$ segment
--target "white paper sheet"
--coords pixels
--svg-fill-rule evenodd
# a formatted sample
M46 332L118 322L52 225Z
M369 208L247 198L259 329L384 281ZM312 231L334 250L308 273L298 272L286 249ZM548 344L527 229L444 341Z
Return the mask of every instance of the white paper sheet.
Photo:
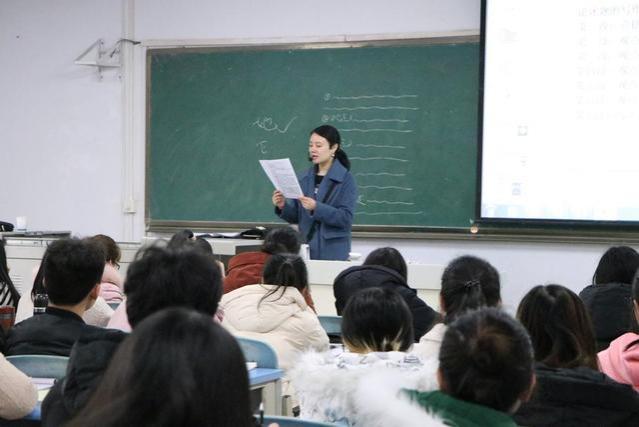
M264 160L259 161L263 169L277 190L281 191L286 198L296 199L302 197L303 193L292 165L289 158L284 159Z

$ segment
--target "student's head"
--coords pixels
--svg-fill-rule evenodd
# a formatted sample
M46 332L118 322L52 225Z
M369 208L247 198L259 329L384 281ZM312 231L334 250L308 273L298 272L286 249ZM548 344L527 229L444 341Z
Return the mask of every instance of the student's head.
M127 297L126 302L126 309L129 322L133 328L146 317L164 308L171 307L185 307L194 309L212 317L217 309L222 290L221 275L220 270L216 264L212 262L210 257L191 247L185 247L178 249L174 249L157 246L149 246L140 250L128 269L124 285L124 291Z
M485 406L504 412L512 413L518 408L518 402L527 400L534 383L533 350L527 332L519 323L497 308L486 307L481 309L469 311L461 315L448 325L440 348L438 377L442 391L455 398Z
M529 291L520 302L517 312L517 317L529 332L534 349L536 360L554 368L571 368L583 366L597 369L597 361L596 346L592 323L588 313L581 299L572 291L562 286L553 284L542 286L536 286Z
M212 246L205 238L199 236L193 241L193 245L198 248L204 254L212 256L214 254Z
M48 246L43 259L43 281L50 303L57 305L75 305L90 297L91 303L97 298L99 287L105 264L105 257L102 249L98 244L88 239L66 238L55 241Z
M19 293L15 287L11 279L9 274L9 270L5 248L5 242L0 237L0 287L4 282L4 286L7 286L13 305L17 307L17 304L20 297Z
M265 236L261 250L266 253L270 254L285 253L289 253L296 254L300 252L301 240L298 232L290 227L279 227L270 229Z
M593 284L624 283L631 284L636 272L639 267L639 254L633 249L627 246L616 246L608 249L602 256L593 276Z
M181 247L187 242L191 242L195 240L195 236L193 232L189 229L185 229L175 233L170 239L167 246L172 249L176 248Z
M250 426L252 421L250 412L248 375L243 354L236 340L209 316L181 307L163 310L148 317L121 344L112 359L102 381L84 409L69 425L132 426L164 425L169 426Z
M353 352L361 353L395 351L407 351L414 341L412 315L407 305L401 296L393 289L373 287L361 290L354 294L349 300L342 314L342 339L347 348Z
M350 169L350 162L347 155L341 147L341 137L338 130L334 127L329 125L321 125L311 131L309 145L309 160L316 165L323 163L331 158L336 158L346 169Z
M115 241L110 237L102 234L98 234L88 239L98 244L102 249L105 255L106 262L110 263L114 265L119 265L121 257L121 251L119 247Z
M395 271L401 275L407 281L407 265L402 255L397 249L390 247L382 247L374 250L368 255L363 264L366 265L376 265L386 267Z
M296 254L279 253L270 256L263 267L263 284L276 285L262 298L261 302L276 294L276 300L283 295L287 287L292 287L297 289L301 292L308 287L308 276L306 266L302 258Z
M495 268L485 260L472 256L461 256L450 262L443 273L441 281L440 303L446 315L445 319L447 323L465 311L471 309L475 309L486 306L492 307L501 304L499 274Z

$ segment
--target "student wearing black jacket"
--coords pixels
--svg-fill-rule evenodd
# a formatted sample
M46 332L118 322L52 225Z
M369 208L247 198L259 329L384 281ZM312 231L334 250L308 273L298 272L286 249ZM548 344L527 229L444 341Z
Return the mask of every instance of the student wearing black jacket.
M213 317L216 312L222 292L222 280L220 270L210 256L198 251L194 244L185 244L185 248L171 249L152 246L141 250L136 259L129 267L124 287L127 298L126 307L129 322L134 330L143 319L164 308L177 306L190 308ZM119 330L100 329L81 336L71 351L66 377L56 382L42 403L42 426L61 426L82 410L101 381L102 377L119 345L127 335ZM162 354L149 354L148 357L162 357Z
M639 266L639 254L632 248L625 246L610 247L601 257L592 279L592 284L583 289L579 294L585 305L592 319L598 351L608 348L610 342L627 332L636 331L636 323L633 312L632 297L632 285L635 274Z
M639 395L630 386L617 383L598 370L595 340L591 322L583 303L575 293L560 285L535 286L522 300L518 308L517 317L529 332L535 353L537 386L530 401L521 406L514 418L519 425L532 426L639 426Z
M419 341L420 337L430 330L439 317L436 311L434 310L418 297L416 291L407 285L407 268L404 258L395 248L386 247L377 249L370 253L362 266L350 267L339 274L335 279L333 287L337 314L341 314L349 298L360 289L375 287L388 288L393 289L400 294L410 309L413 318L414 336L415 342Z

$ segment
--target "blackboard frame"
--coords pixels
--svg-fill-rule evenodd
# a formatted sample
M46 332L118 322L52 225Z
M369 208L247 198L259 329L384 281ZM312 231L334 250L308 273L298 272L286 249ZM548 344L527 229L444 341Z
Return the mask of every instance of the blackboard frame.
M146 107L145 122L145 222L146 230L151 232L160 231L166 232L186 228L191 228L201 230L240 230L252 227L256 225L275 226L283 224L279 222L262 222L258 224L254 222L210 221L172 221L152 219L150 212L150 146L151 110L150 106L151 90L150 78L151 70L151 58L154 53L220 52L235 51L244 49L255 51L296 50L342 48L375 47L412 46L479 43L479 35L444 35L432 37L373 39L342 41L328 41L289 43L273 43L258 45L251 43L235 43L204 46L195 46L149 47L146 52L146 96L145 103ZM412 226L365 225L353 225L354 235L384 236L413 236L417 234L445 233L453 235L468 234L471 223L468 227Z

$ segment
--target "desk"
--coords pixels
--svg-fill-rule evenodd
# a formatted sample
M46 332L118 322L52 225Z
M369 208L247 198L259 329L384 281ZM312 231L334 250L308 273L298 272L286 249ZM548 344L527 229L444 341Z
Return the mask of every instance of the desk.
M255 368L248 371L251 390L261 389L263 398L265 414L272 415L281 415L282 406L281 383L281 379L283 371L279 369ZM35 421L41 421L41 404L44 397L40 395L42 400L39 399L36 407L22 420Z
M249 370L249 380L251 390L262 389L262 399L264 406L264 413L270 415L281 415L282 411L282 403L281 380L283 371L279 369L257 368Z

